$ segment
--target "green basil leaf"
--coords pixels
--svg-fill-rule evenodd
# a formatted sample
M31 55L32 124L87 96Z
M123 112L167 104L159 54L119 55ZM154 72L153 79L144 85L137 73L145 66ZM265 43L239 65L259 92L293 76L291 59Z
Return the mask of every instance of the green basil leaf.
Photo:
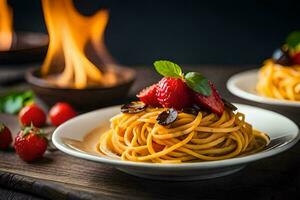
M290 33L287 38L286 41L287 44L289 48L294 49L300 44L300 31L295 31L291 33Z
M15 98L12 96L10 96L10 98L9 96L5 102L4 107L4 112L7 113L12 114L16 114L23 106L23 98L20 96L16 96Z
M11 92L6 95L2 96L0 96L0 112L8 113L11 114L15 114L19 112L21 108L29 103L34 101L34 96L32 91L26 91L24 92Z
M21 93L21 94L24 100L28 100L33 98L33 92L31 91L27 91L23 93Z
M210 96L212 92L209 84L208 79L205 78L202 74L195 72L190 72L185 75L185 79L188 86L190 88L194 91L201 94L205 96Z
M182 76L182 72L181 68L177 64L170 61L164 60L158 60L160 61L155 61L154 64L156 71L160 74L165 77L170 77L181 78Z
M23 102L23 106L25 106L33 103L34 101L34 96L32 91L27 91L22 94Z

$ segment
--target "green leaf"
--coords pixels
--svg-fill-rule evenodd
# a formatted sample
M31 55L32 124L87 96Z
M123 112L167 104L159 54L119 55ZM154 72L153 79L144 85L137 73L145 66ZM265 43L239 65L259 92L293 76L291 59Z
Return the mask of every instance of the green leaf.
M33 102L34 98L32 91L27 91L23 92L11 92L6 95L2 96L0 96L0 112L8 113L11 114L15 114L19 112L22 107L26 105L30 102Z
M158 60L160 61L155 61L154 64L156 71L160 74L165 77L170 77L179 78L183 77L181 68L177 64L170 61L164 60Z
M289 48L294 49L300 44L300 31L295 31L291 33L290 33L287 38L286 41L287 44Z
M33 98L33 92L31 91L27 91L23 93L21 93L21 94L23 98L25 101Z
M26 91L28 92L24 92L22 96L23 98L23 106L25 106L33 103L34 101L34 96L32 91Z
M22 128L23 133L22 137L26 137L27 135L31 133L31 132L40 137L43 137L44 139L45 135L44 130L39 128L35 127L31 121L31 125L30 126L26 126Z
M202 74L195 72L190 72L185 75L185 79L188 86L190 88L194 91L201 94L205 96L210 96L212 92L211 89L211 88L208 82L208 78L207 80Z
M33 127L32 123L31 126L25 127L24 126L23 133L22 137L24 137L28 135L32 129Z
M21 96L17 96L15 97L11 96L5 101L4 106L3 108L5 113L14 114L16 114L23 106L23 98Z
M3 104L4 104L2 100L0 98L0 113L5 111L3 109Z

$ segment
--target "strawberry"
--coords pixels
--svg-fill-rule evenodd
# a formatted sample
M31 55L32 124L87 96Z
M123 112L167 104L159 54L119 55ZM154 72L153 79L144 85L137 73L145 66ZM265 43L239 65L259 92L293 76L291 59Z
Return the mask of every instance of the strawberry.
M22 126L29 126L32 124L37 127L42 127L46 122L46 115L44 111L38 106L34 104L30 105L28 105L22 108L20 112L19 113L19 120Z
M170 108L174 108L178 110L179 110L190 105L191 104L190 95L189 89L183 80L179 78L165 77L164 76L159 82L157 86L156 94L158 101L163 107Z
M0 149L3 150L8 148L11 144L13 140L12 141L12 136L10 131L4 124L0 122Z
M294 54L292 58L293 59L293 63L296 65L300 65L300 52L299 52L295 54Z
M14 145L16 152L22 160L29 162L32 161L42 158L47 148L47 144L48 142L39 128L38 128L31 126L32 127L27 127L20 131L18 135L16 136Z
M153 85L142 90L137 96L140 100L141 101L145 103L147 105L149 105L155 107L161 106L160 105L157 99L156 92L157 88L157 84L153 84Z
M214 85L206 78L202 74L198 72L189 72L186 74L183 73L181 67L175 63L167 60L160 60L154 62L154 66L157 72L165 77L156 85L156 96L158 101L161 106L168 108L174 108L178 110L189 107L194 103L197 103L199 106L204 107L217 114L221 116L224 110L224 103L221 98ZM154 92L155 88L151 86L147 91L147 93L150 97L150 91L153 98L154 98Z
M194 92L194 98L197 104L198 103L200 105L205 107L215 113L219 115L219 116L222 115L222 114L224 110L224 104L221 98L221 97L216 89L216 88L209 80L209 84L211 88L212 92L210 96L205 96L199 93Z
M72 118L76 116L77 114L77 113L71 105L65 102L58 102L51 108L48 115L51 122L53 126L58 126L62 124Z

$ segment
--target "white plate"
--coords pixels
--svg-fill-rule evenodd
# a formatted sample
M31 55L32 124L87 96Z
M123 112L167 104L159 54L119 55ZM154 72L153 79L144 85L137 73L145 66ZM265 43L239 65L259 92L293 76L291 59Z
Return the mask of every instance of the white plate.
M261 103L277 105L284 106L296 107L300 107L300 102L294 101L283 100L272 98L261 96L256 92L256 86L258 79L258 71L256 68L255 70L251 70L239 73L232 76L227 82L227 87L230 92L239 97L249 100Z
M98 110L81 115L68 121L56 129L53 135L52 140L55 146L62 151L72 156L110 165L124 172L141 177L153 179L168 180L194 180L212 178L222 176L233 173L241 169L247 164L254 161L274 155L286 150L294 145L299 139L299 130L296 124L289 119L277 113L260 108L239 104L235 104L238 108L240 112L245 113L247 121L253 125L257 129L267 133L270 137L271 141L266 150L252 155L224 160L216 161L210 161L193 163L171 164L140 163L128 161L113 160L103 157L86 153L73 148L64 143L65 138L75 140L82 140L85 135L92 130L102 124L108 124L109 119L116 114L120 112L120 106L110 107Z

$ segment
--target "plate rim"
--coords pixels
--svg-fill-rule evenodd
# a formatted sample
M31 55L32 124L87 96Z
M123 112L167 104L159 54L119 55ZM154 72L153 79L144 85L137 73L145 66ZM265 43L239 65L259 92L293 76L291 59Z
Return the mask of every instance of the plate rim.
M61 151L71 156L104 164L108 164L117 167L145 168L151 169L155 168L161 170L175 170L177 171L191 169L213 169L233 166L240 165L245 165L252 162L276 155L292 147L299 141L300 137L300 132L298 127L296 123L287 117L281 114L265 109L250 105L242 104L235 103L235 105L248 107L258 109L262 111L268 112L284 118L292 124L297 132L295 137L289 141L285 144L268 151L260 152L242 157L238 157L222 160L191 163L170 164L148 163L128 161L110 159L94 155L89 154L72 149L64 144L59 136L64 128L70 124L81 120L87 116L99 112L106 110L115 109L120 107L120 105L108 107L92 111L78 116L74 118L59 126L54 132L52 136L52 141L55 146Z
M226 86L229 91L236 96L244 99L256 102L272 105L276 105L290 107L300 107L300 102L294 101L284 100L278 99L262 96L248 92L242 89L236 85L236 82L240 80L246 75L254 75L254 74L258 75L258 73L259 69L250 69L252 70L248 70L237 73L231 76L227 81Z

